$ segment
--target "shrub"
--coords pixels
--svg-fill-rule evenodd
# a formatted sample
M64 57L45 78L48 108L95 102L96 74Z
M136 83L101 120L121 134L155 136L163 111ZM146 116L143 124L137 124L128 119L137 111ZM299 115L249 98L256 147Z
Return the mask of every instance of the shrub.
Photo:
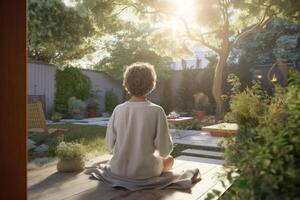
M84 161L86 153L83 145L80 145L82 144L72 142L72 143L61 142L57 147L56 151L56 155L57 155L59 159L64 160L69 160Z
M173 93L172 95L171 80L169 79L167 79L162 81L163 89L160 98L160 103L163 108L164 109L166 113L170 113L172 111L173 107L173 103L172 99Z
M96 98L91 97L86 100L87 109L93 109L97 110L99 106L99 104L97 98Z
M200 92L201 93L198 93L194 94L194 101L195 109L199 111L204 111L209 112L211 109L209 100L208 96Z
M202 122L201 122L199 119L195 118L192 123L191 125L191 129L194 130L201 130L203 126Z
M71 97L68 102L68 104L69 114L78 113L82 113L84 112L86 108L86 104L81 100L74 97Z
M194 106L193 94L194 96L196 89L196 84L197 86L196 80L197 70L193 69L186 69L186 68L182 70L182 79L179 86L177 95L178 99L177 103L180 110L181 111L191 112Z
M261 95L261 91L257 85L241 93L237 93L232 100L231 114L232 120L238 122L240 128L236 139L229 139L226 144L225 157L226 164L228 168L227 178L234 182L229 193L229 199L268 199L272 200L291 199L295 199L299 197L300 177L300 136L299 132L300 126L300 75L292 73L287 89L276 86L274 96ZM238 173L238 177L233 175Z
M114 92L112 89L107 91L106 90L105 97L105 106L106 112L110 113L111 114L116 106L118 105L119 101L118 97Z
M55 111L60 113L64 115L65 117L68 113L68 101L70 97L75 97L82 100L88 96L90 88L90 79L81 73L79 69L71 67L68 67L63 70L57 70L56 75L56 84L55 107Z
M52 115L51 120L54 122L60 122L60 121L62 117L63 116L59 113L56 112Z

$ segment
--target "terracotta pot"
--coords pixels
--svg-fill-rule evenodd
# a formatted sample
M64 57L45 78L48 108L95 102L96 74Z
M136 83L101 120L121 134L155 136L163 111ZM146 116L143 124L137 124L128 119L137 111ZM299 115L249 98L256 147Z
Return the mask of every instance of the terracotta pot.
M60 160L57 164L57 171L62 172L78 172L83 171L85 164L83 161L77 160Z
M89 117L96 117L97 116L97 112L96 109L89 109L87 110L88 116Z
M203 119L207 114L205 111L196 111L196 115L199 120Z

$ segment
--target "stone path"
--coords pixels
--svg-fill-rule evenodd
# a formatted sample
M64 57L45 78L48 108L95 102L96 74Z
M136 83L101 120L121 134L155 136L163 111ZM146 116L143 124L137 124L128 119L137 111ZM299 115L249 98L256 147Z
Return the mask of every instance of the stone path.
M219 148L218 143L222 141L222 139L224 138L211 136L208 132L192 130L182 130L172 129L170 130L173 140L173 142L177 144L183 144L197 146L208 147L215 148Z
M183 156L184 158L185 159L197 162L206 162L216 164L223 164L224 162L223 157L224 153L223 152L222 153L223 149L219 144L223 139L222 137L215 137L210 135L210 133L204 131L188 130L180 130L172 129L170 130L173 140L174 144L183 144L189 147L181 152L181 156L176 159L178 159Z

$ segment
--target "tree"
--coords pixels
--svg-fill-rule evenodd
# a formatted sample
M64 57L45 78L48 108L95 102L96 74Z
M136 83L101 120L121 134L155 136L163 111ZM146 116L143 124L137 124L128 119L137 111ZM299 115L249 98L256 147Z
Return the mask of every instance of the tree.
M210 103L214 105L215 104L214 99L212 93L213 78L214 76L215 67L217 63L217 56L215 55L211 55L213 56L206 57L206 58L209 62L207 67L203 69L202 75L200 79L198 89L199 87L199 91L203 93L209 97Z
M100 70L105 71L115 79L117 80L121 80L125 67L135 62L147 62L153 65L158 75L158 79L163 79L168 76L172 59L169 57L164 57L157 54L152 48L152 47L146 39L147 36L152 32L147 26L143 26L135 27L129 23L127 29L116 33L113 36L114 39L111 39L105 42L105 49L109 55L103 58L99 63L93 67Z
M78 11L73 7L68 7L60 0L53 0L49 1L45 0L30 0L29 5L29 58L36 60L59 65L65 64L69 60L81 58L86 54L92 51L93 49L89 41L89 39L94 33L93 25L88 17L82 17Z
M259 29L250 35L246 38L240 43L229 60L236 60L253 65L265 64L272 63L278 58L282 58L289 62L300 62L300 56L299 52L300 48L300 25L287 20L276 18L274 18L265 29ZM257 42L250 42L255 40Z
M79 12L81 16L85 17L90 19L90 20L96 28L97 34L98 36L102 36L106 34L114 34L118 31L126 29L127 25L126 21L119 16L128 8L127 4L131 1L123 0L114 0L110 1L106 0L69 0L74 4L74 8Z
M300 13L298 7L300 6L300 2L291 0L287 1L275 0L272 1L268 0L255 1L257 0L242 1L234 0L213 0L209 1L197 1L193 6L196 14L193 20L188 21L185 15L182 14L178 16L176 8L170 6L172 1L142 1L141 6L134 6L140 13L155 14L156 21L160 13L162 20L171 18L169 16L177 16L183 24L185 29L185 34L182 35L183 45L182 49L187 49L187 45L186 41L188 40L194 44L198 44L210 49L218 55L218 62L215 69L213 87L213 95L216 102L216 121L224 118L224 103L221 97L223 93L222 91L224 68L227 60L232 50L246 37L251 33L261 27L265 27L270 22L274 15L283 16L299 21L300 17ZM159 43L164 44L160 40Z
M252 75L251 70L258 65L273 64L278 58L282 58L287 62L296 63L300 61L300 56L299 52L300 48L300 25L290 21L282 19L275 18L268 24L266 28L255 31L250 35L243 40L232 53L228 60L226 68L227 74L235 74L241 81L241 88L243 89L246 87L251 85ZM229 89L228 84L224 84L228 87L225 87L225 91Z

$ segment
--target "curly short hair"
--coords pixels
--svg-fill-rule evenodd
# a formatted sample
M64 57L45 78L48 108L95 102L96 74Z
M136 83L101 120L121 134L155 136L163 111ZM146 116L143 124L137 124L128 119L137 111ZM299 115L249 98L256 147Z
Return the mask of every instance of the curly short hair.
M150 93L154 90L156 83L156 73L154 67L150 64L149 63L137 62L138 63L134 63L127 67L123 75L123 85L128 93L134 96L142 96L146 95Z

